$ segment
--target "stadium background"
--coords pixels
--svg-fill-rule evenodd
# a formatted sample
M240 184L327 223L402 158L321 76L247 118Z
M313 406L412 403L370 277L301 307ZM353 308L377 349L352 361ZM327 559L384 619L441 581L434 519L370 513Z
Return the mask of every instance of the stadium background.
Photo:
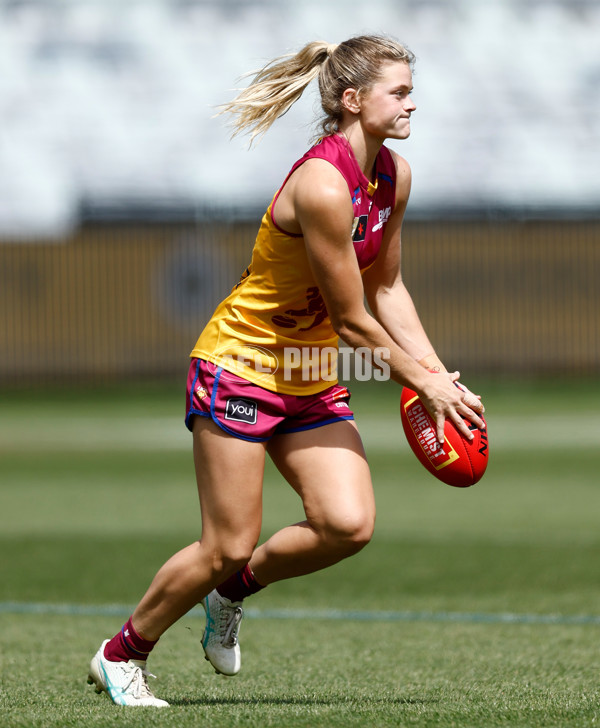
M153 689L173 707L151 719L159 728L270 728L395 726L499 728L587 728L600 722L598 631L600 624L599 450L600 110L600 2L589 0L329 0L0 0L0 714L5 728L122 727L124 714L85 683L87 663L101 641L118 630L166 557L200 536L190 437L182 422L187 355L211 309L246 265L260 217L276 186L312 137L315 97L310 93L250 151L245 140L230 140L223 118L213 118L215 105L231 98L239 75L316 37L336 42L355 33L387 31L404 40L417 54L412 138L394 145L413 167L413 191L404 234L404 274L439 354L484 398L490 432L490 464L482 483L466 490L446 487L427 474L407 446L398 415L398 388L392 383L352 382L352 401L373 473L378 513L375 537L367 549L331 568L263 590L248 605L242 635L244 668L236 680L220 680L201 658L202 609L195 610L167 631L152 657ZM303 519L300 501L269 460L264 481L263 539L285 524ZM146 728L148 714L126 715L131 728Z
M230 141L224 119L214 118L215 106L229 99L242 74L317 37L336 42L359 32L391 32L417 54L412 139L392 145L410 161L415 179L404 235L404 273L427 328L444 361L478 375L593 375L599 370L600 258L600 60L597 48L600 6L596 1L476 0L383 0L350 8L346 2L203 1L3 0L0 5L0 370L2 386L179 377L185 370L187 354L219 297L228 291L246 265L261 214L287 170L312 139L317 104L314 89L251 150L244 139Z

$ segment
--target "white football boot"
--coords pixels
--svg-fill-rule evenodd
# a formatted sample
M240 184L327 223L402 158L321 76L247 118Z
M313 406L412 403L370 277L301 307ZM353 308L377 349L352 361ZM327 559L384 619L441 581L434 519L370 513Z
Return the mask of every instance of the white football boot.
M236 675L241 669L241 651L238 642L238 635L243 614L241 602L232 602L214 590L201 601L206 613L206 625L202 639L202 646L205 653L205 657L212 665L217 673L229 676Z
M147 677L152 675L145 670L146 665L145 661L131 659L127 662L115 662L107 660L104 656L104 648L109 640L105 640L96 654L91 660L88 678L88 684L95 684L96 693L107 692L114 704L126 706L139 706L168 707L169 705L166 701L156 698L151 691L147 683Z

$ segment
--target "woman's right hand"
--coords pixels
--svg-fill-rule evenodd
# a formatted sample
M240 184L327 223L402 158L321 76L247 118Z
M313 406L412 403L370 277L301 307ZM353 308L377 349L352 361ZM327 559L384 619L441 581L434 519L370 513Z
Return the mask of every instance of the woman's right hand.
M474 437L464 417L480 429L485 429L485 424L474 407L477 402L481 406L476 408L482 413L483 407L476 396L465 388L458 387L455 383L460 377L459 371L448 373L431 373L418 393L423 403L435 422L437 438L441 445L444 441L444 425L446 419L450 420L461 434L469 440Z

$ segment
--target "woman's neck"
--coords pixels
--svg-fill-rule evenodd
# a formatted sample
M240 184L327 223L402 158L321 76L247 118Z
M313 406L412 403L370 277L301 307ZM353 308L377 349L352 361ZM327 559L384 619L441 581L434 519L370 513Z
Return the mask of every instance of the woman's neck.
M375 161L382 145L382 141L369 138L364 133L359 123L355 122L346 125L340 128L338 132L346 141L351 148L358 164L363 173L369 181L374 182L373 178Z

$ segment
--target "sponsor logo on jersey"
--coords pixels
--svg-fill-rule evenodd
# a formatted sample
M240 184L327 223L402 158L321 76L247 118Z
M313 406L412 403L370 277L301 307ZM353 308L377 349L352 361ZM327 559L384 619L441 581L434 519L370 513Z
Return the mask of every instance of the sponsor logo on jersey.
M257 404L255 401L243 398L229 398L226 402L225 415L225 419L252 424L256 424L257 418Z
M391 206L390 206L378 211L378 222L372 227L372 233L382 228L387 222L391 214L392 210Z

